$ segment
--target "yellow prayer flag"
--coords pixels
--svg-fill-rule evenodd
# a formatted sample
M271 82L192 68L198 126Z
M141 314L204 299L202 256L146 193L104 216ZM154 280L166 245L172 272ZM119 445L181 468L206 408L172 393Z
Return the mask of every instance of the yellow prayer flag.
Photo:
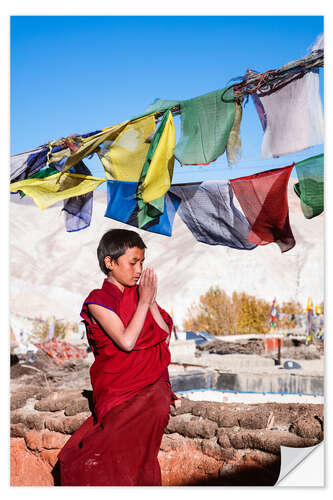
M307 301L306 311L308 311L312 309L313 309L313 301L311 297L309 297Z
M170 188L173 173L174 163L174 149L176 145L176 134L172 114L170 111L168 118L152 159L149 168L142 185L142 200L147 203L157 199L164 195Z
M21 190L27 195L32 198L40 209L44 209L62 200L87 193L94 190L107 179L78 174L58 173L51 176L43 178L33 178L27 179L10 184L10 191L15 192Z
M106 172L107 176L119 181L123 181L138 182L150 144L144 141L155 130L155 122L154 115L149 115L142 118L129 122L113 140L105 140L99 149L98 154Z
M123 122L123 123L106 128L96 134L87 137L81 138L79 149L72 153L69 148L66 148L50 155L48 163L51 164L58 161L64 157L68 157L65 166L62 171L61 175L69 170L73 166L80 162L83 158L92 154L100 145L106 141L114 141L118 135L125 127L128 121ZM50 146L54 145L58 142L56 140L54 143L50 143Z

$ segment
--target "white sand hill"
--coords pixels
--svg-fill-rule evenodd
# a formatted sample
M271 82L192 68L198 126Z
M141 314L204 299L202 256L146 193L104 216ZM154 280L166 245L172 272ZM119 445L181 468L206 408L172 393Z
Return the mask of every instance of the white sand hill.
M197 242L176 214L172 238L138 230L147 245L146 265L154 267L159 278L158 300L161 306L174 313L174 321L180 329L188 307L213 285L218 285L230 295L234 290L243 291L272 302L275 296L280 302L293 298L305 304L308 297L312 297L316 304L324 299L324 215L309 220L305 219L300 209L298 197L292 192L292 180L289 187L290 220L297 246L282 255L276 243L259 247L251 251L241 251L222 246L212 246ZM89 228L73 233L66 233L61 203L42 211L27 197L20 201L15 195L10 205L10 270L11 274L10 295L11 311L31 317L48 317L54 314L59 319L80 321L79 314L83 300L90 291L101 286L104 276L99 268L96 253L98 242L105 231L114 227L133 228L104 217L106 205L106 191L96 191L94 196L93 218Z

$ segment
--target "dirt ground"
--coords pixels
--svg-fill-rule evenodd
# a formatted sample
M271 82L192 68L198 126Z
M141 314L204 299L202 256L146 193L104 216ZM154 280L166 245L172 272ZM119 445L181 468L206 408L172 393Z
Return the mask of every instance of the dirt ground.
M60 366L49 356L40 349L34 354L35 360L34 362L29 361L28 354L19 356L11 354L10 378L13 385L40 385L49 389L54 390L64 389L65 390L85 388L91 389L89 369L93 361L92 354L83 359L67 360ZM271 358L276 358L276 352L265 352L264 342L260 339L250 339L252 338L233 342L218 340L197 346L197 351L202 352L221 355L228 354L253 354ZM324 344L323 340L318 341L316 345L305 345L305 342L291 339L284 339L284 345L281 350L281 355L285 358L296 360L310 360L319 359L323 354L324 348ZM82 344L81 348L87 350L87 344Z
M20 359L16 355L11 355L10 379L12 383L26 385L40 385L48 388L52 390L62 389L91 388L89 370L91 363L91 359L86 358L82 359L64 361L63 365L59 366L53 359L39 348L35 356L35 361L32 363L28 361L28 355L20 355Z
M265 352L264 340L255 338L249 339L239 340L236 342L225 341L221 339L215 340L202 345L197 346L198 351L224 355L225 354L231 354L235 353L240 354L254 354L270 358L275 358L277 353L275 351L269 352ZM305 345L305 339L284 338L281 350L282 357L297 360L305 360L320 359L324 352L324 341L318 339L316 344Z

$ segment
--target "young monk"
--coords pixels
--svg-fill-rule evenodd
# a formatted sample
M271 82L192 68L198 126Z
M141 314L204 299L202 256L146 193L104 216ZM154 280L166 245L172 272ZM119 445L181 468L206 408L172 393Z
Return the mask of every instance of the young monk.
M171 317L156 304L157 280L155 272L150 268L143 270L146 246L139 235L133 231L114 229L104 234L97 249L98 258L101 269L107 276L101 288L92 291L84 302L81 315L86 326L87 337L95 358L90 373L93 390L94 413L71 437L59 454L60 476L62 486L136 486L161 485L161 474L157 457L164 429L168 422L170 405L176 397L171 390L167 368L170 362L169 342L172 326Z

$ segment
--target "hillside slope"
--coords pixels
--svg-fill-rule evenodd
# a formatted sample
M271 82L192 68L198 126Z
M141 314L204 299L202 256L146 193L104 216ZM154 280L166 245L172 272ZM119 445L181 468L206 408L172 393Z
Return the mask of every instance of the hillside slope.
M190 305L212 285L218 285L231 295L233 290L246 292L271 301L275 296L280 303L291 298L301 301L304 305L309 295L316 303L324 299L324 215L306 221L300 210L298 200L292 189L292 182L289 187L290 221L297 245L283 255L276 244L259 247L251 251L242 251L220 246L211 246L197 242L177 214L172 238L143 231L139 231L147 245L146 265L154 267L158 275L159 283L158 302L169 311L173 309L175 322L180 327ZM78 320L82 301L91 289L100 287L104 277L99 268L96 256L96 248L101 237L106 230L115 227L132 228L104 217L107 195L103 192L96 192L91 226L83 231L66 233L60 203L42 212L28 197L10 202L10 270L11 274L10 299L12 311L32 317L48 317L53 314L58 318Z

